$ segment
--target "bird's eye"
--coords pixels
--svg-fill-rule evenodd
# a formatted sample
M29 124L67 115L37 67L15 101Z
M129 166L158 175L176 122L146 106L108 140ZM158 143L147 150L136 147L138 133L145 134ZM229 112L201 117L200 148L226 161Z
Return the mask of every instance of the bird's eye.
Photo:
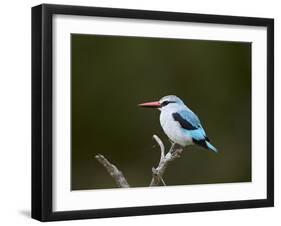
M163 103L162 101L161 107L168 105L170 102L168 101L164 101Z

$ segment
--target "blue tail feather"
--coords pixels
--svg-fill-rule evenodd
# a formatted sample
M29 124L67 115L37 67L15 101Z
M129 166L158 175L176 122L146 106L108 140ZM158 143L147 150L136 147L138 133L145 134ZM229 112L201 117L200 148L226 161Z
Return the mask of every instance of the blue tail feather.
M217 153L218 151L212 144L207 141L206 142L208 149L209 149Z

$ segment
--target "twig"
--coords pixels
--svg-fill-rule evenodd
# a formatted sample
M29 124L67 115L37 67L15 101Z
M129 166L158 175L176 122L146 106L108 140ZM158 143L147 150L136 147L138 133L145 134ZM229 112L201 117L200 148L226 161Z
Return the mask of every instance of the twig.
M177 158L179 158L183 150L182 147L176 147L176 144L172 143L171 147L168 153L165 156L165 152L163 143L160 138L156 135L153 135L154 140L157 142L160 148L161 154L160 160L158 165L157 168L152 167L152 179L150 185L151 186L157 186L162 182L164 186L165 184L165 183L163 179L163 175L169 163L176 159Z
M160 148L160 160L159 165L160 163L160 162L164 160L165 156L165 148L163 143L160 138L156 135L153 135L153 139L155 139L155 140L158 144Z
M104 166L104 167L110 175L114 178L117 185L117 186L122 188L126 188L130 187L130 186L127 181L122 172L114 165L107 160L103 155L99 154L98 153L95 157L99 162L100 164Z

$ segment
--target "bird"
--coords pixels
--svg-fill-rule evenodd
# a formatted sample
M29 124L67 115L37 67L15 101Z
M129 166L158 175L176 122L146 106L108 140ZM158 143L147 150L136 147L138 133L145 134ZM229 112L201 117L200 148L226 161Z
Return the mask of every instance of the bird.
M154 108L161 110L160 117L160 123L162 128L164 132L172 142L179 145L183 147L190 145L196 145L206 149L215 152L219 151L210 143L210 139L208 138L204 129L197 115L189 108L185 104L180 98L174 95L169 95L163 97L158 101L142 103L137 106L141 106L139 107Z

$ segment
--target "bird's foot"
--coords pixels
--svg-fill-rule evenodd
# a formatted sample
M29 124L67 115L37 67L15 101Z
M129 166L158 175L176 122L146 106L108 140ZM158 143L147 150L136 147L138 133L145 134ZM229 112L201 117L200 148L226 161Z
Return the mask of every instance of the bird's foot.
M171 155L177 158L180 158L180 156L183 151L183 147L180 145L176 143L173 143L170 150Z

